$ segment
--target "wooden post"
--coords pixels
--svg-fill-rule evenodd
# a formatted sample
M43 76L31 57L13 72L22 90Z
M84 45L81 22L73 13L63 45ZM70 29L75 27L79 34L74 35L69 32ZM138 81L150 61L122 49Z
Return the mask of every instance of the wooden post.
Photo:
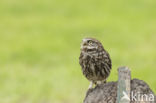
M130 71L128 67L119 67L118 70L118 78L117 93L117 101L115 102L120 103L130 103L130 87L131 75Z

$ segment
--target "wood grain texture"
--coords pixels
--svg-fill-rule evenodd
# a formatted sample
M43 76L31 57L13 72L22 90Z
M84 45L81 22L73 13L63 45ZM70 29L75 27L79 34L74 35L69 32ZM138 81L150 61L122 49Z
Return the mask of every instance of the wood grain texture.
M135 79L131 80L130 71L127 67L120 67L118 70L119 75L119 79L118 82L109 82L104 84L98 85L94 88L92 89L88 89L86 96L83 102L86 103L118 103L156 103L156 97L152 90L150 88L147 83L146 83L142 80ZM136 94L137 93L149 95L153 95L154 97L154 101L145 101L145 99L142 101L124 101L117 101L120 100L123 95L122 91L126 91L126 93L129 97L132 93Z
M118 79L117 94L117 103L130 103L130 85L131 75L130 71L128 67L119 67L118 70ZM127 96L127 98L125 97L124 99L124 96Z

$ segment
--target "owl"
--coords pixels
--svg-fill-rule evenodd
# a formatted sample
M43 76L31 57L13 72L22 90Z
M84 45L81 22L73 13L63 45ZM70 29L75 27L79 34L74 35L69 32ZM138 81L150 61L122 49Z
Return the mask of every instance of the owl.
M81 47L81 51L79 59L79 63L82 69L83 74L90 82L89 88L93 88L94 83L96 85L98 85L104 83L106 83L106 80L110 74L111 68L112 68L112 64L109 54L104 48L101 42L94 38L85 38L82 40Z

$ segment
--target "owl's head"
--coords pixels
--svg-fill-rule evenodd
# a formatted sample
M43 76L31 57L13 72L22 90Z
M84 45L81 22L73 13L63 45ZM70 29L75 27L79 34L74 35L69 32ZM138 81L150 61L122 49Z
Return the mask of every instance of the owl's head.
M83 40L82 38L81 49L82 51L87 52L94 52L98 50L102 50L103 48L102 44L99 42L101 41L99 41L94 38L84 38Z

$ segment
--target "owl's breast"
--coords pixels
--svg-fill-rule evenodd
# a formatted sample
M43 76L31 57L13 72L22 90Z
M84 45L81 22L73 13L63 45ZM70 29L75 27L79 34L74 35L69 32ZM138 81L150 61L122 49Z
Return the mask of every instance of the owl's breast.
M108 66L106 61L104 59L102 55L90 55L92 56L88 55L82 55L81 57L81 61L80 66L81 64L83 74L88 80L93 81L97 81L106 79L109 75L110 71L110 70L109 66Z
M83 75L89 80L95 80L97 77L95 73L95 66L96 68L95 63L95 58L92 56L88 55L84 55L81 60L82 60L80 66L81 64Z

